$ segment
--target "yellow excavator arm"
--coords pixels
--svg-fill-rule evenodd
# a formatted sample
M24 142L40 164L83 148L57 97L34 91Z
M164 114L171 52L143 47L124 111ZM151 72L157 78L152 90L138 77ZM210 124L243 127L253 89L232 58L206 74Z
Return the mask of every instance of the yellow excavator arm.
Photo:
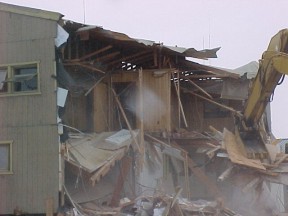
M270 99L274 92L274 90L281 79L283 79L286 74L288 74L288 28L280 31L272 38L270 42L267 51L263 52L262 58L259 63L259 69L257 74L253 82L252 87L249 93L249 96L244 109L243 123L244 123L246 128L255 128L258 124L261 117Z

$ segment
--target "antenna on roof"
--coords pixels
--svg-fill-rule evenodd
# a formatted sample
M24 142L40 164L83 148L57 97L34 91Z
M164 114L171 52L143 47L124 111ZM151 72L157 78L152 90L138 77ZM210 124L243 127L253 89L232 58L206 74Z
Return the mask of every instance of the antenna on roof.
M84 21L83 21L85 25L86 23L86 19L85 21L86 18L86 10L85 12L86 9L85 4L85 0L83 0L83 14L84 18L83 16L84 20Z

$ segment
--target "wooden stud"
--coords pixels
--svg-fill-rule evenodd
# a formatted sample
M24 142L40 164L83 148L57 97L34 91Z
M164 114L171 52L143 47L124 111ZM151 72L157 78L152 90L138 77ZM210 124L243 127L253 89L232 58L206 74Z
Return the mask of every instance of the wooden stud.
M124 157L121 162L121 167L119 171L119 173L115 187L113 193L110 204L110 206L115 207L116 207L120 204L119 203L121 192L123 188L126 176L128 175L129 171L130 168L132 163L132 159L129 157Z
M139 71L139 111L140 117L139 122L140 120L140 147L143 153L144 151L145 153L144 144L144 124L143 120L144 118L143 101L143 72L142 67Z
M172 72L171 75L172 73L173 82L177 95L178 100L178 104L180 108L183 119L185 126L185 127L189 127L188 126L186 118L182 104L180 96L180 91L178 91L178 89L174 80L174 76ZM180 86L179 87L180 89Z

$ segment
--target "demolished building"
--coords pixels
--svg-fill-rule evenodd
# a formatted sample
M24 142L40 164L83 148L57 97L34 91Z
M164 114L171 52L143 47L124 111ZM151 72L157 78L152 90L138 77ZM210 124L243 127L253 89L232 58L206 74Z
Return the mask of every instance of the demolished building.
M243 149L233 132L237 130L236 118L241 117L253 78L245 74L196 63L191 58L205 59L216 58L219 48L199 51L192 48L173 47L147 40L132 38L122 33L110 31L98 26L91 26L63 19L61 14L0 3L1 26L7 27L0 35L1 47L0 58L1 90L1 158L5 158L0 165L0 191L1 197L0 214L11 214L17 212L30 214L56 212L61 207L68 207L74 210L74 214L103 215L115 214L132 215L140 212L150 215L217 215L240 215L268 215L285 211L283 205L284 193L273 195L270 182L286 183L284 179L277 178L277 173L285 173L286 154L277 154L273 144L274 138L269 129L269 110L263 116L266 127L263 133L272 140L268 147L262 148L252 145ZM26 26L32 26L40 31L32 31ZM277 202L271 202L277 195Z

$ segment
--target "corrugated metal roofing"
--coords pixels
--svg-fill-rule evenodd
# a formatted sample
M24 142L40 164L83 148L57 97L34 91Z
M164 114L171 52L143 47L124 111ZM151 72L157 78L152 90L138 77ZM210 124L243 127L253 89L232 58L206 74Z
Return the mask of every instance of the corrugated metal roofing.
M194 48L188 48L173 46L168 46L164 45L161 43L157 43L153 41L149 40L132 38L125 34L108 30L101 28L103 27L95 26L85 26L80 28L77 31L78 34L84 34L88 32L94 34L92 33L97 34L98 37L103 37L115 40L121 42L129 42L131 46L132 45L136 45L137 43L142 45L149 46L157 46L161 48L168 49L166 50L171 51L183 56L188 57L198 58L200 59L217 58L217 54L216 53L220 48L220 47L212 49L197 50Z

